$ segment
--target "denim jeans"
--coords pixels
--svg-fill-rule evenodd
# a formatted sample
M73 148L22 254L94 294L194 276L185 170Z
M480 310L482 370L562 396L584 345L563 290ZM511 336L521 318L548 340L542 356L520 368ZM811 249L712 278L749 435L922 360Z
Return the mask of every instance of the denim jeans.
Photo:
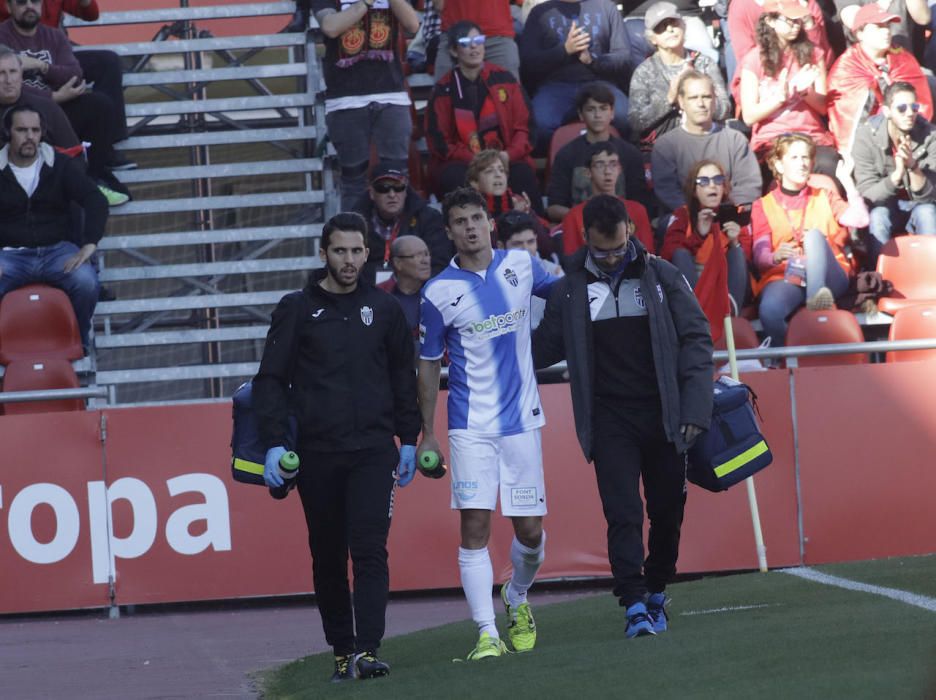
M815 228L805 232L803 243L804 253L806 260L806 288L791 284L785 280L778 280L770 283L762 290L759 314L764 330L771 339L771 345L775 347L784 345L788 317L801 306L822 287L828 287L835 298L841 297L848 289L848 276L835 259L834 254L825 236Z
M348 210L365 194L367 187L367 173L373 141L379 162L389 164L403 171L407 169L412 124L410 107L372 102L367 107L330 112L325 116L328 134L335 148L341 170L341 187L342 209Z
M68 296L74 308L83 346L89 347L90 324L99 293L98 277L89 261L69 273L64 273L65 262L79 251L73 242L64 241L51 246L10 250L0 250L0 295L29 284L42 283L62 289Z
M548 82L541 85L532 100L532 105L537 127L538 150L548 151L548 145L554 131L563 124L576 119L575 97L582 85L576 83ZM627 139L629 131L628 116L628 98L618 87L609 83L605 83L615 96L615 103L613 123L623 139Z
M936 235L936 203L916 203L905 200L892 200L889 204L875 207L871 209L869 227L872 258L876 261L882 246L891 238L893 231L925 235Z

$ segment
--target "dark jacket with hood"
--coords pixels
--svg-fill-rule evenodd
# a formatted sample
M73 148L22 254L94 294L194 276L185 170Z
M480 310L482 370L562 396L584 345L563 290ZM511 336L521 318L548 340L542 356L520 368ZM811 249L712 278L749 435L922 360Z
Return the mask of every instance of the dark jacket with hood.
M362 280L350 294L332 294L318 285L326 271L313 272L305 289L286 295L275 309L259 369L253 383L254 410L261 439L267 448L284 444L289 414L297 416L300 447L323 452L341 452L384 447L397 435L402 444L415 445L422 424L417 404L412 335L399 303L387 293Z
M680 431L680 425L691 424L708 429L712 407L713 348L707 320L692 290L676 267L656 256L650 255L636 238L631 240L636 249L636 260L630 264L639 266L639 289L647 305L653 359L662 409L665 434L681 453L688 449ZM591 462L593 455L592 431L595 388L594 349L588 285L598 279L586 269L587 249L582 249L576 255L567 275L558 281L547 304L544 318L533 335L533 355L535 368L543 368L567 359L576 431L586 459Z

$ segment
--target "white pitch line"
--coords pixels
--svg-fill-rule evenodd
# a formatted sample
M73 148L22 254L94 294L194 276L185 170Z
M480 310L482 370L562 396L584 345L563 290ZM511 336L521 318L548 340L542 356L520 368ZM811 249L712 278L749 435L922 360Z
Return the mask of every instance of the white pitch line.
M843 588L849 590L873 594L888 598L899 602L918 607L931 612L936 612L936 598L913 593L899 589L877 586L823 573L806 567L795 567L797 568L782 569L780 572L822 584Z
M728 612L741 611L771 607L779 604L757 604L753 605L729 606L712 609L684 611L679 614L682 616L687 616L713 614Z

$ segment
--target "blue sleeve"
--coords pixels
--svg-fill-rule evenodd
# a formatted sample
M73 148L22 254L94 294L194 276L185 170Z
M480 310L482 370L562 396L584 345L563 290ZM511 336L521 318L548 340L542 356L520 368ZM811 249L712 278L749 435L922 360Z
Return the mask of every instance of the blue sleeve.
M423 294L421 298L419 330L420 342L420 359L435 360L442 358L445 348L445 325L441 313Z
M532 291L534 295L544 299L548 299L553 286L560 278L547 272L542 264L530 253L532 274Z

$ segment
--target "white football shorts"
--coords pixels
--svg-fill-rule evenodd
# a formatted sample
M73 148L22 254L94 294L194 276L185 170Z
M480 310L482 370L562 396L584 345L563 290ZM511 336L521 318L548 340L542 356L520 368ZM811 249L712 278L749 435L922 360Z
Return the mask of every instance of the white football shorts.
M498 494L501 502L501 513L505 516L539 516L547 514L540 432L539 428L513 435L498 437L482 437L463 429L448 431L452 485L451 507L456 510L465 509L496 510Z

